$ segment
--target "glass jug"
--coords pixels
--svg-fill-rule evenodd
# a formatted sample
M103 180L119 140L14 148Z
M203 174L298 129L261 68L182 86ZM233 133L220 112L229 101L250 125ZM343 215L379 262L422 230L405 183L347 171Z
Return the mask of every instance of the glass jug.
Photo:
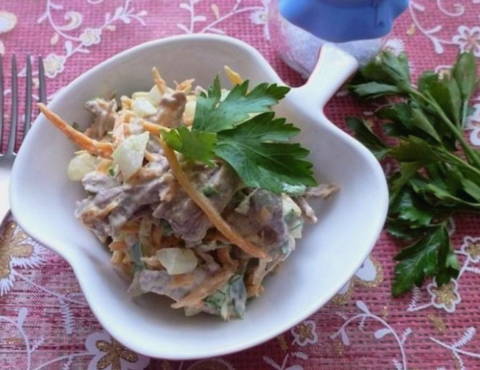
M390 31L394 21L406 8L409 0L271 0L269 6L268 25L273 45L283 60L304 77L308 77L315 66L320 48L325 42L333 42L338 47L353 55L362 65L376 55L382 46L383 39Z

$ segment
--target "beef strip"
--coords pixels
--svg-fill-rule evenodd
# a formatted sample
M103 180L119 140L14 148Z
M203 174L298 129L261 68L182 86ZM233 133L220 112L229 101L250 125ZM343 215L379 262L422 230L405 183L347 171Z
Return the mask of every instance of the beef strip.
M207 231L211 226L210 222L203 212L191 199L184 191L178 188L173 197L160 203L153 213L154 217L165 219L171 226L175 234L188 242L193 243L198 242L204 238ZM213 206L221 213L231 200L240 183L239 179L233 171L227 165L221 165L212 169L204 169L191 179L198 187L203 186L200 190L208 188L212 189L209 199Z
M205 281L210 276L214 274L214 272L210 271L204 266L197 267L192 273L180 275L170 275L164 270L152 270L144 269L136 273L133 282L129 289L130 294L135 295L150 292L167 296L177 301L181 299ZM178 284L177 281L181 279L183 284Z
M168 190L173 184L173 177L168 171L168 163L164 159L157 162L152 162L143 167L144 177L137 178L137 184L120 184L114 177L98 172L93 172L86 175L82 181L83 185L92 195L77 204L76 216L97 235L103 243L108 236L117 237L120 229L134 214L144 206L158 203L162 194Z
M325 199L329 197L333 194L338 191L338 187L334 185L328 184L320 184L320 185L313 187L308 188L303 196L296 197L294 200L302 211L303 216L306 221L312 224L316 223L318 220L314 210L305 198L313 197Z
M116 116L117 106L115 99L108 101L98 98L86 102L85 107L90 112L94 115L94 122L85 132L86 135L95 139L102 139L108 131L110 131L113 129Z
M110 225L106 220L107 215L104 211L106 207L116 201L124 193L124 186L119 184L119 182L113 177L94 170L83 177L82 184L86 190L92 194L91 196L78 202L75 214L97 237L100 241L105 242L107 238L112 232Z
M159 107L157 113L153 116L147 118L154 122L163 126L172 127L178 127L182 122L182 118L187 100L186 95L182 92L173 92L164 94L159 103Z
M248 208L239 212L233 211L226 215L226 221L239 233L257 246L261 248L273 258L283 253L282 248L285 244L289 242L289 230L284 219L282 203L282 196L263 189L256 189L248 197Z

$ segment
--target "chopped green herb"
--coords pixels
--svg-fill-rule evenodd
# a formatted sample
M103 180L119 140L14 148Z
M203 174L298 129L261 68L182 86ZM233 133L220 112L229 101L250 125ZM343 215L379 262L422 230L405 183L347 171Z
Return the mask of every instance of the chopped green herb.
M210 186L206 186L202 189L202 193L207 197L210 197L218 194L218 192L214 187Z
M213 294L204 299L204 303L210 308L220 315L225 319L229 319L233 317L238 317L243 318L245 313L247 296L246 288L243 279L243 275L236 274L228 282Z
M136 243L130 248L129 253L130 251L130 256L134 264L134 269L136 272L141 270L145 268L144 264L141 260L142 256L142 249L139 243Z
M164 220L165 219L160 219L160 226L162 227L162 231L164 235L169 236L173 234L173 230L171 226L168 221Z

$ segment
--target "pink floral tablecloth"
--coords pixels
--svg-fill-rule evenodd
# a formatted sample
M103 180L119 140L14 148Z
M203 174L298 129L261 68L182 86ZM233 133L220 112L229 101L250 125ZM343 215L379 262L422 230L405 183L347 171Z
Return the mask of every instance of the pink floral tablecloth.
M180 362L148 359L121 346L103 330L87 306L71 269L64 260L30 238L10 219L0 240L0 369L182 369L186 370L255 369L359 369L368 368L389 369L480 369L480 288L480 219L472 216L458 217L451 226L455 248L462 265L459 278L438 289L432 281L400 299L391 299L392 258L397 248L394 241L383 233L371 255L351 280L328 305L302 323L265 344L240 353L208 360ZM120 51L142 42L175 34L205 32L227 34L247 41L262 52L287 82L297 84L302 81L276 57L266 25L267 0L0 0L0 53L8 57L14 53L19 57L20 75L24 75L24 55L44 55L49 97L84 71ZM412 0L408 10L400 19L386 46L396 51L406 50L411 58L413 74L427 68L440 69L451 64L457 51L471 49L480 59L480 0ZM347 114L368 114L368 107L360 105L341 93L328 106L328 115L341 126ZM475 145L480 145L480 96L478 96L467 134Z

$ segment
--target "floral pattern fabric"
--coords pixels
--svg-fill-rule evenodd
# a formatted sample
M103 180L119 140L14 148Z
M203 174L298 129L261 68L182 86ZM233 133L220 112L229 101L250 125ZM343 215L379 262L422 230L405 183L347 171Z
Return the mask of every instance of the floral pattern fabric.
M189 370L275 369L281 370L324 369L480 369L480 310L480 230L478 217L465 215L457 218L450 229L461 269L457 279L440 288L432 280L399 299L391 299L389 288L393 272L392 258L398 247L388 235L382 234L371 255L353 277L324 308L292 329L264 344L237 354L204 360L179 362L147 358L124 347L103 330L90 311L71 269L63 259L27 236L11 218L3 224L0 240L0 369L101 369L124 370L142 369ZM50 98L79 74L118 52L142 42L175 34L204 32L230 35L247 41L263 53L287 83L298 85L302 82L298 75L286 67L276 55L266 22L270 0L18 0L0 2L0 54L7 59L14 53L19 63L20 84L25 74L25 55L43 56ZM457 52L471 50L480 59L480 0L411 0L408 8L385 43L385 47L397 52L407 51L411 59L413 76L425 69L441 70L451 65ZM369 114L368 109L345 94L338 94L327 106L327 115L343 129L346 115ZM472 143L480 146L480 95L477 95L466 132ZM7 88L4 95L8 103L10 93Z

